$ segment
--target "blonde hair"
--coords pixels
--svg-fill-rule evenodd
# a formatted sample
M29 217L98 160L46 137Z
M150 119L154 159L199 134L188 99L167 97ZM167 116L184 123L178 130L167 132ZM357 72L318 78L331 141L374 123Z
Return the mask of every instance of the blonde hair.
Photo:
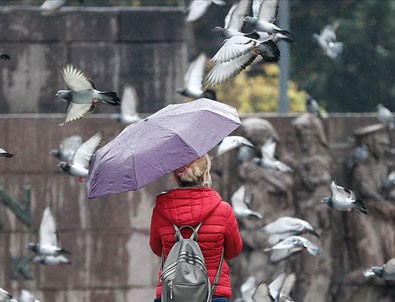
M206 154L198 159L175 170L173 173L177 182L179 186L197 186L201 185L202 186L210 187L212 183L210 172L211 166L211 161L208 155Z

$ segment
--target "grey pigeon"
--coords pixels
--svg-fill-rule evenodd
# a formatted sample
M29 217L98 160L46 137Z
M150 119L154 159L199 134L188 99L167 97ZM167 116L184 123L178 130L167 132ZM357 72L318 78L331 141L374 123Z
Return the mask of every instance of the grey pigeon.
M395 184L395 171L392 171L387 177L384 182L383 185L383 190L386 191L390 190Z
M374 266L369 269L364 270L363 273L365 277L375 276L381 278L385 280L395 280L395 258L391 258L387 263L380 267L378 266Z
M214 32L218 32L222 37L228 38L239 35L246 35L241 32L244 22L244 18L248 13L250 6L250 0L239 0L237 3L233 4L228 13L225 19L225 23L224 28L217 26L213 29Z
M59 163L59 167L66 173L70 175L80 177L80 180L87 177L89 171L88 169L89 163L98 145L100 144L102 137L101 133L97 133L88 140L79 146L74 155L72 161L68 162L63 161Z
M119 113L111 115L111 119L112 119L126 126L134 123L142 119L141 118L138 114L137 111L138 98L137 94L135 90L132 86L126 86L124 89L122 97L121 106L121 113Z
M223 0L192 0L188 8L188 15L186 20L189 22L193 22L196 21L202 17L206 12L211 4L213 3L217 5L224 5L227 3Z
M263 227L262 230L270 235L269 240L268 240L270 244L275 244L280 241L290 236L295 235L300 235L305 233L309 233L315 236L320 237L312 225L308 222L298 218L285 216L279 218Z
M290 33L286 30L280 28L274 24L276 20L278 13L279 4L279 0L255 0L253 5L253 9L254 17L246 16L244 19L245 23L250 25L254 27L256 31L260 31L272 34L279 33L290 37ZM256 8L259 7L259 10Z
M310 255L316 256L320 254L320 250L317 245L316 245L307 239L301 236L290 236L288 237L269 248L264 249L264 252L271 252L270 261L274 263L284 260L294 254L306 250Z
M201 53L196 59L191 62L186 73L184 77L184 88L176 90L178 91L176 92L186 97L189 97L194 99L203 98L208 98L216 101L216 95L215 91L208 89L204 91L203 84L202 85L205 70L205 66L207 58L205 54Z
M309 95L307 95L306 101L305 103L306 111L313 114L322 119L327 118L327 114L322 114L318 102Z
M61 254L71 254L59 246L57 225L54 217L49 207L47 207L44 211L42 220L41 221L39 231L39 239L38 243L28 243L27 246L28 249L40 255L45 256L55 256Z
M395 129L395 122L393 114L389 109L385 107L382 104L378 104L377 107L377 114L378 120L382 123L386 124L391 130Z
M79 135L73 135L62 140L59 146L59 149L52 149L50 152L51 155L62 160L63 161L67 162L71 162L77 150L81 145L83 142L82 137Z
M251 204L253 196L247 192L245 187L246 186L242 185L232 194L231 198L231 202L233 210L237 219L238 218L254 217L258 219L262 219L263 215L260 213L249 209L248 205Z
M23 289L22 288L21 293L17 301L20 302L40 302L32 293L27 290Z
M349 171L353 170L355 167L364 162L365 162L369 155L369 151L367 146L364 144L360 145L362 146L357 146L353 151L350 157L348 158L346 162L346 166Z
M227 136L222 140L218 146L217 152L216 156L219 156L229 151L239 147L242 146L246 146L250 148L254 148L254 146L249 140L244 137L240 136Z
M347 211L352 212L355 208L364 214L367 215L367 210L362 200L358 199L353 191L342 187L337 185L333 180L331 186L331 197L324 197L321 201L330 207L342 211Z
M3 157L10 158L14 156L14 154L12 154L5 150L1 148L0 149L0 157Z
M343 51L345 45L341 42L337 42L336 34L335 32L338 26L339 26L339 22L335 22L334 24L330 24L325 26L321 31L319 35L315 33L313 36L314 40L316 40L318 44L324 52L326 56L327 56L332 59L336 59Z
M102 91L96 90L95 85L91 79L86 74L72 66L71 63L62 68L62 74L67 87L71 90L59 90L56 95L60 97L69 103L66 119L62 125L68 122L82 118L94 110L98 101L114 106L120 105L121 102L116 93L109 91L104 92Z
M225 81L241 72L246 68L260 55L265 62L277 62L280 58L280 52L276 44L273 42L271 36L263 40L259 40L243 36L234 36L226 40L211 60L214 64L213 67L205 78L204 83L205 86L213 86Z
M0 302L17 302L8 292L1 288L0 289Z
M265 168L278 170L284 172L293 172L293 169L284 163L278 160L274 157L275 153L276 143L273 139L274 138L269 138L261 148L261 158L256 157L252 160L259 166Z
M52 15L59 11L63 6L67 4L68 0L45 0L40 7L40 8L42 11L42 15L43 15L47 16ZM83 0L79 0L80 3L83 3Z
M33 262L36 263L44 265L50 265L48 266L63 264L71 264L71 261L65 256L61 254L59 255L40 255L36 256L33 258Z
M8 54L2 53L0 53L0 59L5 60L10 60L11 58Z

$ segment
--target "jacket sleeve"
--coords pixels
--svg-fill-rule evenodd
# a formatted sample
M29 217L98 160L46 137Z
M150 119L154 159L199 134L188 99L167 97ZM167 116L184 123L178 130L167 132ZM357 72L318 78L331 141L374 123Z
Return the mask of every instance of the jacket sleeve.
M149 242L151 249L153 253L160 257L162 256L162 244L161 237L158 231L158 222L160 218L156 208L154 208L151 218L150 234L150 238Z
M232 209L230 205L225 202L226 208L225 212L226 214L226 229L225 233L224 252L224 259L232 259L238 256L242 252L243 245L236 218Z

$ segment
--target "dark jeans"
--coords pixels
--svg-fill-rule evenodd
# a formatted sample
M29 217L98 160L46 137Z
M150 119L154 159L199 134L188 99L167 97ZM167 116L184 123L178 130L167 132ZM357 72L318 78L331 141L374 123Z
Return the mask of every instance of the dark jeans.
M230 299L226 297L214 296L213 295L212 302L230 302ZM154 302L161 302L161 298L159 297L160 298L156 298L155 297Z

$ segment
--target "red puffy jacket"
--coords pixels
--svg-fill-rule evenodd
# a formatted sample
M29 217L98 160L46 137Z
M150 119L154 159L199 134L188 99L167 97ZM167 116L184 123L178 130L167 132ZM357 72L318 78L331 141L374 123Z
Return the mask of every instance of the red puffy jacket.
M242 242L238 228L237 222L231 206L227 203L223 201L219 194L213 189L205 187L197 188L178 188L157 196L156 203L151 219L150 238L150 244L152 251L158 256L162 256L162 247L166 258L175 240L175 231L172 224L179 226L188 225L195 226L203 221L198 233L198 242L204 256L210 280L212 284L217 271L223 247L224 249L224 259L230 259L234 258L240 254L242 249ZM221 272L219 282L214 294L216 296L231 297L232 292L231 287L229 265L224 260ZM184 229L181 231L184 238L190 236L193 230L189 229ZM155 297L161 296L161 283L159 279Z

